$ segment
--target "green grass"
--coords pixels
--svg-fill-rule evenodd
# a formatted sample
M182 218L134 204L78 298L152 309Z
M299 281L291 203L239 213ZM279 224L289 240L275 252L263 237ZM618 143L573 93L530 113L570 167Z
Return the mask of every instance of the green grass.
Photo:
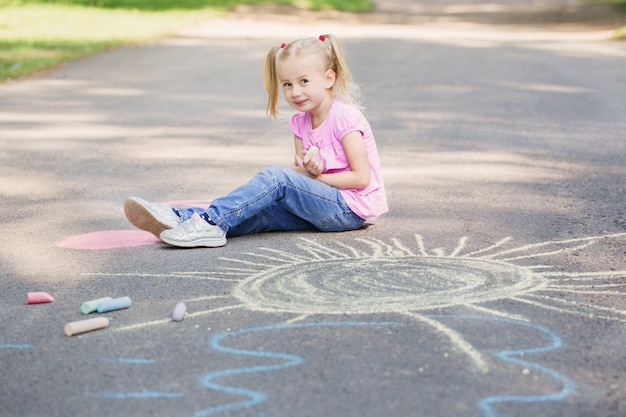
M70 0L48 1L0 0L0 82L54 67L59 64L113 47L138 43L162 38L173 33L177 29L205 19L217 16L219 12L238 4L268 3L268 0ZM359 12L371 9L372 3L368 0L304 0L278 0L273 3L287 3L317 9L333 8Z
M614 39L619 40L626 40L626 26L624 26L616 31L613 37ZM614 0L615 2L619 4L623 12L626 13L626 0Z
M222 10L241 4L260 4L264 3L289 4L316 10L327 9L333 9L356 12L370 11L374 4L369 0L0 0L0 6L14 2L19 2L23 4L47 4L80 6L110 9L132 9L148 11L183 10L204 9L208 8Z
M188 24L201 15L193 15L189 12L151 12L119 10L107 10L83 7L54 5L28 5L0 7L0 80L5 80L52 67L60 63L65 62L112 47L155 39L166 35L182 25Z
M586 0L590 2L603 3L613 3L619 5L620 12L626 13L626 0ZM616 40L626 40L626 25L616 30L613 35L612 38Z

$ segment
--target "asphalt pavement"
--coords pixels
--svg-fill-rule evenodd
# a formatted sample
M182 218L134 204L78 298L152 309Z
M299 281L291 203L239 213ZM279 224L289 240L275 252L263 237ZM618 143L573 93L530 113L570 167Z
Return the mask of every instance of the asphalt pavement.
M381 22L370 16L250 13L243 11L184 30L167 40L104 52L40 74L0 85L0 193L2 197L0 325L0 416L359 416L446 417L583 416L616 417L626 415L626 99L626 43L609 40L611 25L482 23L474 19L435 19L422 23ZM181 250L162 245L126 222L121 206L128 195L178 204L203 204L239 185L267 165L290 165L292 150L288 107L278 122L267 121L262 75L264 55L272 45L298 37L331 32L343 39L353 73L364 92L366 112L378 141L391 211L365 229L347 233L274 233L232 238L224 248ZM106 313L82 314L81 303L98 297L131 298L131 307ZM94 317L109 317L109 327L71 337L63 333L66 323ZM46 292L55 298L52 303L26 304L28 292ZM170 318L175 306L183 301L188 314L178 323Z

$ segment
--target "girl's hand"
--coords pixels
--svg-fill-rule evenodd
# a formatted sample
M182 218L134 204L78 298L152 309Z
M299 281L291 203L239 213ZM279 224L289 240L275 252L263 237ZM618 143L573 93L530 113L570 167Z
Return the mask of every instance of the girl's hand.
M308 156L308 157L295 154L294 157L294 164L293 169L302 174L306 175L310 177L315 178L320 175L323 171L323 160L318 159L316 155Z
M304 167L310 175L310 176L315 177L319 176L323 171L324 165L322 160L318 158L317 148L315 148L316 152L308 153L310 152L304 153L303 150L304 155L302 158L302 162Z
M308 175L308 170L307 172L303 165L302 157L296 154L294 156L294 163L292 167L294 170L304 175Z

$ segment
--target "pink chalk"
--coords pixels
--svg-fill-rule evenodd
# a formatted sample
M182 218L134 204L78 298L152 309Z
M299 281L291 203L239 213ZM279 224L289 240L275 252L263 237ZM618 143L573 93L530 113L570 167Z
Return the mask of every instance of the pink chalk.
M60 242L56 242L56 246L63 248L83 250L103 250L133 247L160 243L160 240L148 232L143 231L125 230L113 230L109 231L105 231L91 232L70 237Z
M27 293L27 304L50 303L54 301L54 299L52 296L45 292L31 292Z

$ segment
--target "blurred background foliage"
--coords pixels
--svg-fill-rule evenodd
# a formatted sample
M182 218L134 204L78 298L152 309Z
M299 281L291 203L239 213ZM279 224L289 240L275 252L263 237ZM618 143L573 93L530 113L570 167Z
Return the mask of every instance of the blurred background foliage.
M211 8L218 10L223 10L241 4L261 4L265 3L282 4L287 4L314 10L331 9L355 12L371 11L373 5L370 0L0 0L0 7L9 5L24 4L40 4L70 6L80 6L110 9L124 9L150 11L183 10L193 10Z
M180 28L217 16L230 8L243 4L285 4L314 10L333 9L354 12L363 12L371 10L374 4L369 0L0 0L0 82L54 67L59 64L113 47L138 43L158 39L170 35Z
M0 0L0 82L51 68L59 64L110 48L158 39L171 35L178 29L215 17L231 8L240 5L282 4L313 10L331 9L352 12L367 12L373 9L373 0ZM615 39L626 39L626 27L615 31ZM588 0L618 3L626 10L626 0Z

